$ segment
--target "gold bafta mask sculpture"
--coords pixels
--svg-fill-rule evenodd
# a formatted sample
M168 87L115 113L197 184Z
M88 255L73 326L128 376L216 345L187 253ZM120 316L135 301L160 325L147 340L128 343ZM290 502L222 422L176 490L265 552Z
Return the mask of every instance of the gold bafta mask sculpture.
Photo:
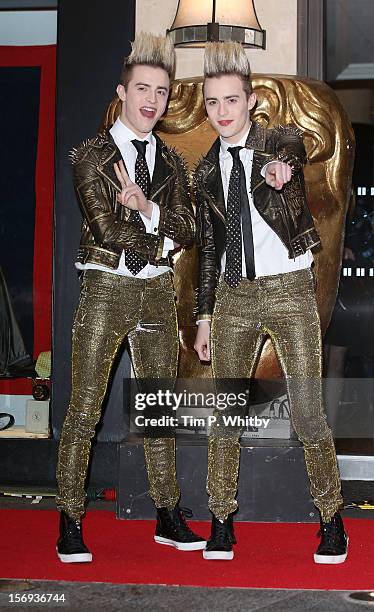
M344 235L345 217L350 195L354 153L354 135L348 118L333 90L322 82L310 79L287 76L253 75L253 85L257 95L258 102L252 116L263 125L271 127L280 124L294 124L302 130L308 159L304 172L309 205L322 241L322 249L315 256L315 265L317 280L317 297L323 332L327 328L336 297L339 278ZM157 131L167 144L174 147L184 155L191 172L199 159L208 151L216 136L206 117L202 92L202 78L180 80L174 82L167 114L160 123ZM197 283L197 251L195 247L176 254L174 259L175 281L178 303L181 349L179 373L182 378L211 376L210 367L201 364L193 348L196 329L194 313ZM264 379L279 377L281 373L271 342L266 340L255 376ZM110 127L121 109L117 98L109 106L103 124Z

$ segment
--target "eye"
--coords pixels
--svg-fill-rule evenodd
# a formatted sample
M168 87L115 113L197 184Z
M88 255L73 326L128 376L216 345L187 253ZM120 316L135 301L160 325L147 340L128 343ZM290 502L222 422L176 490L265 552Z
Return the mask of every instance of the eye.
M213 100L211 100L207 102L208 106L212 106L216 105L217 101Z
M165 97L166 93L166 91L164 90L160 90L156 93L162 97Z
M229 98L228 101L230 104L236 103L237 101L237 99L235 98Z
M147 89L143 86L138 86L138 91L144 91Z

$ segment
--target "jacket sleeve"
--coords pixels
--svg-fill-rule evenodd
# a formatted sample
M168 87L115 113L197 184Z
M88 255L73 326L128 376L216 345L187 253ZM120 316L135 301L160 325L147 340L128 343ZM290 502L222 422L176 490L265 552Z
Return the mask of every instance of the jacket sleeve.
M275 149L276 159L283 162L287 163L291 166L295 173L301 171L306 161L306 154L301 131L295 126L289 125L287 126L279 126L274 129L275 141Z
M191 201L191 194L187 170L184 163L180 157L174 153L171 158L175 171L171 192L169 205L165 207L160 207L160 216L158 228L159 235L168 237L180 245L185 247L193 244L196 234L196 227L194 214Z
M211 320L214 308L217 279L216 256L213 229L209 207L198 180L196 180L197 225L199 265L199 276L197 320Z
M155 263L162 257L163 237L143 232L130 220L124 220L114 212L111 198L115 203L115 189L111 195L96 169L98 161L88 154L73 163L73 181L82 213L87 222L96 241L105 248L121 253L123 249L133 249L149 261Z

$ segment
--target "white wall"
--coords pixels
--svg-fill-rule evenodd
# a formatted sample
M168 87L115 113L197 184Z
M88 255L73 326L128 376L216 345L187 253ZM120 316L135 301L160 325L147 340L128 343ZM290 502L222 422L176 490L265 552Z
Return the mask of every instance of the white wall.
M296 74L297 68L297 0L255 0L256 11L261 27L266 30L267 44L266 50L249 49L247 52L250 59L252 71L274 74ZM178 4L178 0L137 0L136 15L136 31L144 30L163 35L172 24ZM203 49L177 49L177 78L200 76L202 72Z
M22 46L45 45L56 44L57 32L57 11L2 11L0 14L0 45L7 46Z
M267 31L267 50L246 50L250 59L253 72L260 72L276 74L296 74L297 64L297 0L254 0L260 24ZM55 44L57 35L57 11L10 11L0 13L0 45L40 45ZM137 0L136 15L136 31L144 30L162 34L169 28L173 21L179 0ZM177 78L201 75L202 71L203 49L177 49Z

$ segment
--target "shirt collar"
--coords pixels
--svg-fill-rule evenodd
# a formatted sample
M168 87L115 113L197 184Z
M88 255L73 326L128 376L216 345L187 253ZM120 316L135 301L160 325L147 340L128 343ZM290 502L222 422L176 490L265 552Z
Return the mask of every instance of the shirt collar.
M221 159L224 159L228 157L231 157L231 155L228 151L228 148L238 146L245 147L248 136L250 129L248 129L248 130L237 143L229 143L226 141L221 137L220 138L220 155Z
M110 130L112 136L117 144L124 144L130 142L135 139L141 141L148 141L152 147L156 145L155 137L151 131L142 138L138 136L119 119L121 118L118 117Z

